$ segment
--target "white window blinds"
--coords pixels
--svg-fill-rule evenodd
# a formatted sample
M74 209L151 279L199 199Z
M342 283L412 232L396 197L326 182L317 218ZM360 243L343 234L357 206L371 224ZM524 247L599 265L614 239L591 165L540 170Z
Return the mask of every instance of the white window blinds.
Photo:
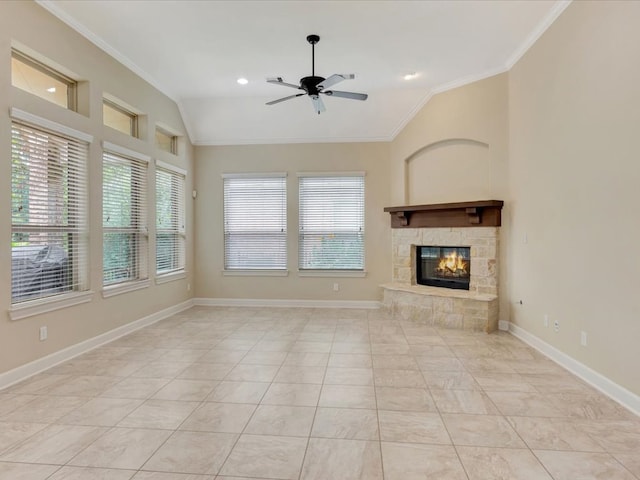
M103 155L103 284L106 286L148 278L148 244L147 221L147 162L105 151Z
M156 170L156 269L158 276L184 270L185 264L185 175L167 166L162 166L159 161Z
M225 175L223 180L224 188L224 229L225 251L225 269L285 270L287 265L286 192L286 177L284 173L268 176Z
M12 262L12 303L58 295L69 292L87 290L87 233L86 194L87 183L86 170L88 143L84 141L13 121L11 135L12 189L11 193L12 217L11 246Z
M304 270L364 270L364 174L340 176L327 175L323 176L315 175L305 176L301 173L299 180L299 269Z

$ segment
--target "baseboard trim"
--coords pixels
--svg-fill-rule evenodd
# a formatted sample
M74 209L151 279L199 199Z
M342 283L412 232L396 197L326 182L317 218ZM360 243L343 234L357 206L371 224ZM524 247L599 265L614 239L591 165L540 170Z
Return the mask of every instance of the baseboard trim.
M119 338L132 332L153 324L170 316L185 310L193 306L193 298L186 301L159 311L147 316L94 337L48 355L16 368L0 374L0 389L8 387L50 368Z
M317 300L302 300L280 299L250 299L228 298L194 298L194 305L199 306L224 306L257 307L274 307L297 308L341 308L364 309L380 309L381 303L377 301L351 301Z
M509 323L509 330L511 334L523 341L586 382L598 390L623 406L640 417L640 397L632 392L612 381L606 377L554 347L520 327L512 323L506 322Z

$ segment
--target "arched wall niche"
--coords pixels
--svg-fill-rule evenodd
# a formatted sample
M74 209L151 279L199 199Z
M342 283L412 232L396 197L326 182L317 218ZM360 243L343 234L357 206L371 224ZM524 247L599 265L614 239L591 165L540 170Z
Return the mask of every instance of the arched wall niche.
M434 142L420 148L406 158L404 162L404 182L405 204L409 205L456 202L487 199L492 197L492 169L489 144L474 139L464 138L450 138Z

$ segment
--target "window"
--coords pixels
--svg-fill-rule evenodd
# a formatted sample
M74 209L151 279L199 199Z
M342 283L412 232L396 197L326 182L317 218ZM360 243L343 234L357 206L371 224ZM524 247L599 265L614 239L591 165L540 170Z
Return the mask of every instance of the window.
M103 124L123 133L134 137L138 137L138 116L134 113L122 107L111 101L105 99L103 102Z
M299 268L303 270L364 270L364 173L344 174L337 176L322 174L317 175L301 174L299 178Z
M70 292L87 290L87 218L85 209L86 201L86 168L88 145L87 141L57 133L14 120L12 124L11 139L12 182L11 186L12 208L11 251L12 264L11 277L12 304L16 304L24 301L56 296Z
M23 54L14 50L12 52L11 69L11 77L12 85L39 97L58 105L68 109L75 110L76 106L76 82L70 78Z
M287 263L286 194L286 174L259 175L227 174L223 176L224 202L224 224L225 270L285 270Z
M157 162L156 175L156 269L158 276L185 270L185 172L168 164Z
M103 286L109 286L148 278L147 257L147 184L147 159L132 152L138 159L109 151L103 153ZM124 151L120 148L115 148L105 145L105 149Z
M155 135L156 145L159 149L173 154L177 154L177 143L178 137L162 129L157 127Z

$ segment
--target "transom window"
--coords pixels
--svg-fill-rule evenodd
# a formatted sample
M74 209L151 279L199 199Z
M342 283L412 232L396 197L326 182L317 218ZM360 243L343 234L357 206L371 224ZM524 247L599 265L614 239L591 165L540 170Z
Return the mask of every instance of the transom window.
M175 155L178 153L177 150L178 137L167 131L161 128L156 127L155 137L156 145L159 149Z
M349 270L362 271L364 267L364 174L360 173L347 174L341 173L336 175L322 174L299 174L299 270Z
M148 250L147 213L147 172L148 160L142 157L134 158L110 151L105 151L103 155L103 284L107 286L144 279L148 278L147 255Z
M103 123L107 126L123 133L134 137L138 137L138 116L134 113L124 108L109 100L104 99L103 102Z
M287 265L286 190L286 176L282 173L276 174L223 174L224 204L224 249L225 270L285 270Z
M12 85L55 104L71 110L76 110L76 98L77 84L74 80L51 68L13 49L11 63L11 79Z
M186 172L163 162L157 162L156 173L156 271L159 276L185 270L185 239L186 235L185 224L185 190Z
M20 122L14 121L11 127L11 191L12 203L11 250L12 267L11 274L11 297L14 304L24 301L56 296L70 292L87 290L87 259L86 168L88 145L85 141Z

